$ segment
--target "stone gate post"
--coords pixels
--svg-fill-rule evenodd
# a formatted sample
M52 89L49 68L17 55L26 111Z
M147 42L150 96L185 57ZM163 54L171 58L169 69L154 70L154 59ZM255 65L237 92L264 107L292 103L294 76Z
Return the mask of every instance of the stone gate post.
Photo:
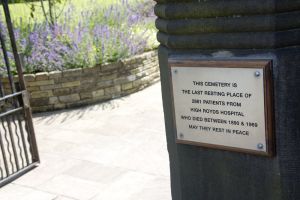
M155 11L157 18L156 25L159 31L157 37L160 43L159 52L159 59L167 141L170 160L172 196L174 200L300 200L300 0L161 0L157 0ZM241 103L240 108L228 106L229 99L228 95L245 94L251 90L248 94L257 95L257 99L253 101L231 96L231 102ZM244 72L250 68L258 75L262 72L263 78L261 83L254 87L258 79L251 75L248 79ZM254 141L261 136L265 139L254 147L248 145L252 136ZM232 115L220 114L223 110L230 111ZM228 131L211 131L215 128L223 129ZM235 83L240 86L236 91L233 87ZM217 102L224 102L224 105L213 105ZM179 78L173 78L178 71ZM261 69L259 62L265 63ZM191 103L198 98L198 103ZM264 116L263 121L257 118ZM189 125L195 125L195 130ZM208 91L213 92L210 97ZM205 114L204 109L210 113ZM246 135L241 137L238 133ZM208 86L215 83L214 87ZM209 100L211 104L205 103Z

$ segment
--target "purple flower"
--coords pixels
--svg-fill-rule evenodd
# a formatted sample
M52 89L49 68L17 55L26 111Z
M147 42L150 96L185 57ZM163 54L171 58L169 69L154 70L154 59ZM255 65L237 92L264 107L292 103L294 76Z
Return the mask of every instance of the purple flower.
M58 23L51 26L45 22L41 22L36 19L31 19L29 24L25 24L22 18L19 19L15 29L15 33L19 50L24 54L25 68L27 72L62 70L67 68L84 67L91 66L97 63L111 62L126 57L143 52L147 47L147 42L149 35L148 31L141 32L140 30L145 24L154 23L153 4L153 0L144 0L140 3L130 3L126 0L119 0L119 3L107 7L103 7L95 1L90 1L90 4L96 5L91 8L80 12L71 4L67 8L58 21ZM5 33L6 28L1 21L1 13L0 15L0 27ZM0 67L4 67L3 60L3 56L0 51Z

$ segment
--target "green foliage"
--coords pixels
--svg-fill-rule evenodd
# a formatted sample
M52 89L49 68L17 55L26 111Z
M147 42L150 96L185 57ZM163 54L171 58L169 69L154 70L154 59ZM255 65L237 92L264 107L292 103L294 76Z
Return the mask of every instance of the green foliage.
M8 3L20 3L33 2L40 1L38 0L8 0Z
M57 1L57 7L63 10L62 14L57 18L53 24L46 21L39 2L23 4L23 10L33 9L33 17L26 18L13 16L18 42L19 49L24 55L25 67L25 71L29 73L34 72L60 70L71 68L90 67L96 64L100 64L108 62L113 62L123 58L143 52L157 47L155 33L153 7L155 3L151 0L132 0L129 2L125 0L118 0L117 3L113 0L103 6L103 0L80 0L71 0L77 4L68 3L63 7L62 2L67 2L65 1ZM20 14L13 9L20 8L22 4L16 4L11 7L12 13ZM49 10L45 13L49 14Z

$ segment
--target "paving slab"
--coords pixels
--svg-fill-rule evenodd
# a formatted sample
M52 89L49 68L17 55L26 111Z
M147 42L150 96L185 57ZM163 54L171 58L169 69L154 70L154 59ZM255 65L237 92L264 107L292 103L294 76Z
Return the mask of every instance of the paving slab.
M46 192L35 189L28 187L15 184L11 184L1 188L0 197L1 195L1 200L25 200L53 200L58 195L48 193Z
M169 163L164 130L164 122L161 97L160 82L152 86L132 95L110 101L76 109L59 111L34 115L34 121L41 160L40 166L12 183L0 189L0 200L115 200L171 200L169 167Z

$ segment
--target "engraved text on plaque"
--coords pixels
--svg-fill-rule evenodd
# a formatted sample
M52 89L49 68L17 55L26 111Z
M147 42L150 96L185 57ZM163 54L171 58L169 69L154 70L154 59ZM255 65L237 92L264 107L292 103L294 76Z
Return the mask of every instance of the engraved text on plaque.
M270 75L270 63L265 61L220 61L210 62L208 61L182 62L170 61L170 71L172 79L172 85L175 125L176 123L176 134L178 142L222 149L246 152L263 155L271 155L272 147L272 139L271 134L272 130L271 103L271 86L268 80Z

